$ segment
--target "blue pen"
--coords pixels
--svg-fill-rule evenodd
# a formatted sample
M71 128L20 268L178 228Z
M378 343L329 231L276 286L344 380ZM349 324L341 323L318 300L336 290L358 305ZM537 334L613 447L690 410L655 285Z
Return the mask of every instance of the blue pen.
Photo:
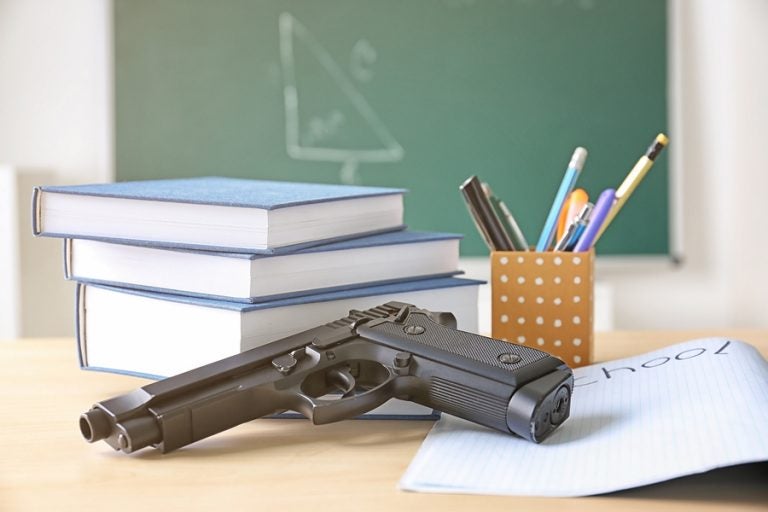
M592 211L594 205L588 202L583 207L576 220L576 228L572 236L568 241L565 248L566 251L573 251L578 241L583 235L590 220Z
M615 201L615 190L610 188L603 191L600 195L591 214L589 223L573 250L575 252L582 252L590 250Z
M577 180L578 176L582 169L587 155L587 150L582 147L577 147L574 152L571 159L555 198L536 247L536 251L541 252L547 251L551 245L556 232L557 224L561 209L568 196L572 191Z
M586 203L569 225L563 237L555 244L554 251L572 251L578 240L584 231L588 223L591 212L594 205L591 203Z

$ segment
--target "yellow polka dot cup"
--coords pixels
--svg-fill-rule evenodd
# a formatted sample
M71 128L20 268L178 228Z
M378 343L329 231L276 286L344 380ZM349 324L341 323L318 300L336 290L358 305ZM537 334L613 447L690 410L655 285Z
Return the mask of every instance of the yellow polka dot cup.
M491 252L492 322L492 337L538 349L558 357L572 367L583 366L592 362L593 337L594 251L584 252Z

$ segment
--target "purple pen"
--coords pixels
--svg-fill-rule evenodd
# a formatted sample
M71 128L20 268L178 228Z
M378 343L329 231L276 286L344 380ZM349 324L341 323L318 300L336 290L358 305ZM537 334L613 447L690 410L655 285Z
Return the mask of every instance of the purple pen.
M589 223L573 249L574 252L582 252L590 250L599 232L601 227L609 213L615 201L615 189L606 189L600 195L590 216Z

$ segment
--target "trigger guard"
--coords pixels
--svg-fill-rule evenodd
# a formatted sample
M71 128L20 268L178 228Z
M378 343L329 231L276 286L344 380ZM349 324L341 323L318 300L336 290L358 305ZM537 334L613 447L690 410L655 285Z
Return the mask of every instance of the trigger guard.
M381 405L394 396L394 381L399 376L387 367L389 374L387 378L374 388L359 394L346 394L336 400L328 400L306 397L312 405L312 409L310 417L313 423L319 425L352 418L368 412Z

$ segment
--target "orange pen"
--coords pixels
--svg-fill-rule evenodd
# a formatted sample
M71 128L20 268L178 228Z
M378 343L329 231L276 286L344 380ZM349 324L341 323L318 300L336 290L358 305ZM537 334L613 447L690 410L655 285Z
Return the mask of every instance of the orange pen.
M558 219L557 236L556 240L560 240L564 234L572 220L576 217L583 207L588 201L588 194L584 189L578 188L571 192L571 193L563 206Z

